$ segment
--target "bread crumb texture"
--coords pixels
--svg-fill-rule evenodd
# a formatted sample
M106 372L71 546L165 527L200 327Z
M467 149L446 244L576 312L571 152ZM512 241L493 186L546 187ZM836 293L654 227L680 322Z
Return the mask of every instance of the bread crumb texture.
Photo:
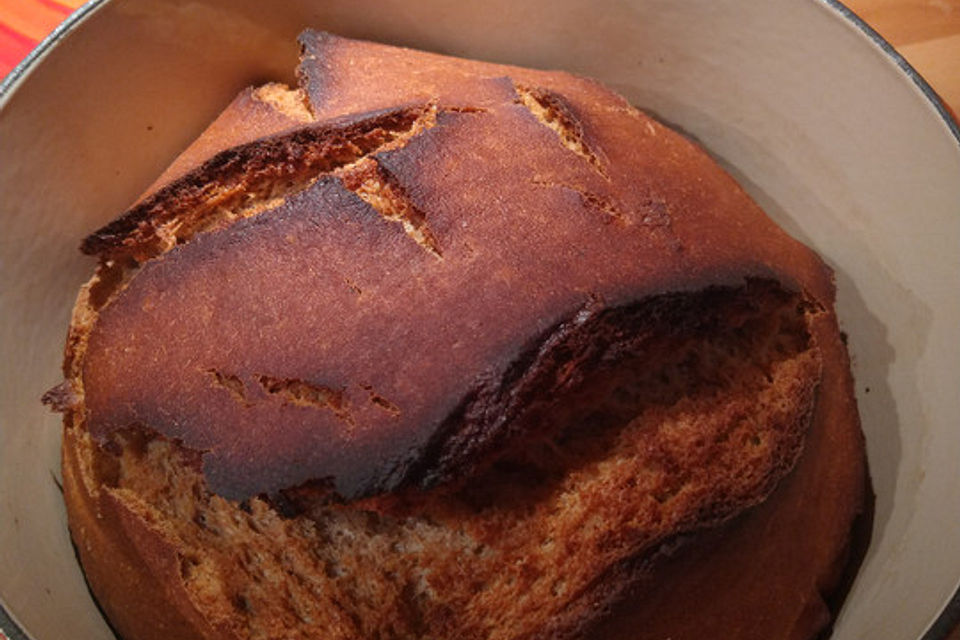
M244 638L533 638L578 610L596 582L626 561L650 557L672 536L716 524L763 498L796 456L812 402L819 364L806 331L803 301L764 283L739 290L663 298L646 302L645 316L660 317L628 360L603 371L549 412L530 418L546 425L457 488L401 492L345 504L323 488L307 487L237 503L210 493L194 456L171 441L138 428L116 434L111 446L89 448L102 485L151 524L177 551L182 581L202 615Z

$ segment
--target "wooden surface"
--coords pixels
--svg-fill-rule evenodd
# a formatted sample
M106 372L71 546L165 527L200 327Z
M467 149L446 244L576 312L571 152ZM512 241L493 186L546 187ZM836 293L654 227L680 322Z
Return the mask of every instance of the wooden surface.
M960 0L840 0L895 47L898 52L923 76L955 114L960 113Z

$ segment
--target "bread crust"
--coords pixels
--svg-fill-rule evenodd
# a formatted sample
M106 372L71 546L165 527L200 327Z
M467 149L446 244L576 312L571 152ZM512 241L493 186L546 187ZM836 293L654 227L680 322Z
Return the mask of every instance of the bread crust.
M205 470L213 491L238 500L329 476L342 496L353 498L454 478L498 445L529 401L563 392L546 384L563 364L547 347L602 351L588 317L663 293L741 285L751 278L770 278L827 306L833 298L829 273L817 257L774 225L724 172L689 142L645 117L596 84L558 73L550 88L523 89L523 80L443 68L436 61L439 88L454 74L454 89L470 86L466 99L442 90L416 107L343 116L228 150L181 178L87 240L84 248L118 261L126 251L141 256L151 230L193 208L220 185L246 185L258 171L298 165L312 148L354 144L378 130L395 128L410 134L403 144L345 156L347 164L323 166L316 181L263 215L244 218L217 232L204 233L143 263L117 299L99 311L84 362L85 404L90 432L103 443L114 430L142 423L205 453ZM360 65L312 65L309 44L302 73L314 110L328 108L327 85ZM526 91L548 106L560 104L566 132L579 139L574 151L524 103ZM362 109L423 98L405 85L376 93L377 102L334 107ZM353 190L350 172L364 171L362 163L374 163L376 194ZM396 221L370 203L404 210L409 219ZM260 429L279 420L287 427L267 441ZM316 396L315 402L281 402L291 391ZM231 380L232 390L210 393L220 380ZM386 411L373 397L384 398L398 411ZM492 210L487 194L499 194Z
M323 480L346 500L463 482L486 460L523 438L524 417L576 386L638 330L629 309L659 295L773 280L811 305L811 333L824 367L800 468L768 501L716 532L700 535L674 558L671 543L612 568L577 606L537 637L701 637L702 626L687 623L686 593L736 573L738 588L711 595L706 618L733 637L811 637L830 620L821 599L834 588L852 521L863 505L865 460L846 353L833 315L833 275L814 253L785 234L696 146L643 115L597 83L565 74L465 61L306 32L300 76L313 120L245 92L124 216L85 240L83 250L102 256L101 281L117 264L133 273L110 286L94 310L78 314L65 368L75 402L65 402L64 479L71 530L92 589L122 636L129 638L243 638L242 632L204 614L183 582L180 551L149 515L117 496L92 467L91 447L106 446L120 430L141 424L203 455L202 470L212 491L237 501ZM241 192L276 166L291 168L279 178L306 182L260 210L175 237L184 212L207 204L211 186ZM777 591L757 586L774 562ZM287 424L284 436L261 431L263 424Z

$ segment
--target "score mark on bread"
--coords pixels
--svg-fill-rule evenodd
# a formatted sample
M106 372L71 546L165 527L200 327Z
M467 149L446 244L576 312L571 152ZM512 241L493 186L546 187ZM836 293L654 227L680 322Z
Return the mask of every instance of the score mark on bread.
M810 425L821 425L826 410L841 417L831 433L856 471L859 440L855 410L832 408L851 397L846 379L832 380L839 361L831 273L811 251L787 236L697 146L654 123L605 87L577 76L467 61L305 32L300 89L246 91L139 202L82 244L102 265L78 298L67 346L65 401L64 478L71 528L92 587L117 628L130 640L164 637L501 638L582 637L656 567L665 544L743 516L770 496L798 463ZM841 530L848 527L863 494L859 483L837 497ZM839 545L809 569L817 577L837 564ZM248 140L232 125L256 114ZM160 585L155 592L130 594L144 580Z

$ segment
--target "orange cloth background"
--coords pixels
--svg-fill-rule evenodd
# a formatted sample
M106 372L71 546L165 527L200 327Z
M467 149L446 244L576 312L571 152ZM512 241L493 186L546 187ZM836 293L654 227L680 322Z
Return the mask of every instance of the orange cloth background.
M49 33L72 12L83 4L85 0L0 0L0 78L4 77L16 65Z

